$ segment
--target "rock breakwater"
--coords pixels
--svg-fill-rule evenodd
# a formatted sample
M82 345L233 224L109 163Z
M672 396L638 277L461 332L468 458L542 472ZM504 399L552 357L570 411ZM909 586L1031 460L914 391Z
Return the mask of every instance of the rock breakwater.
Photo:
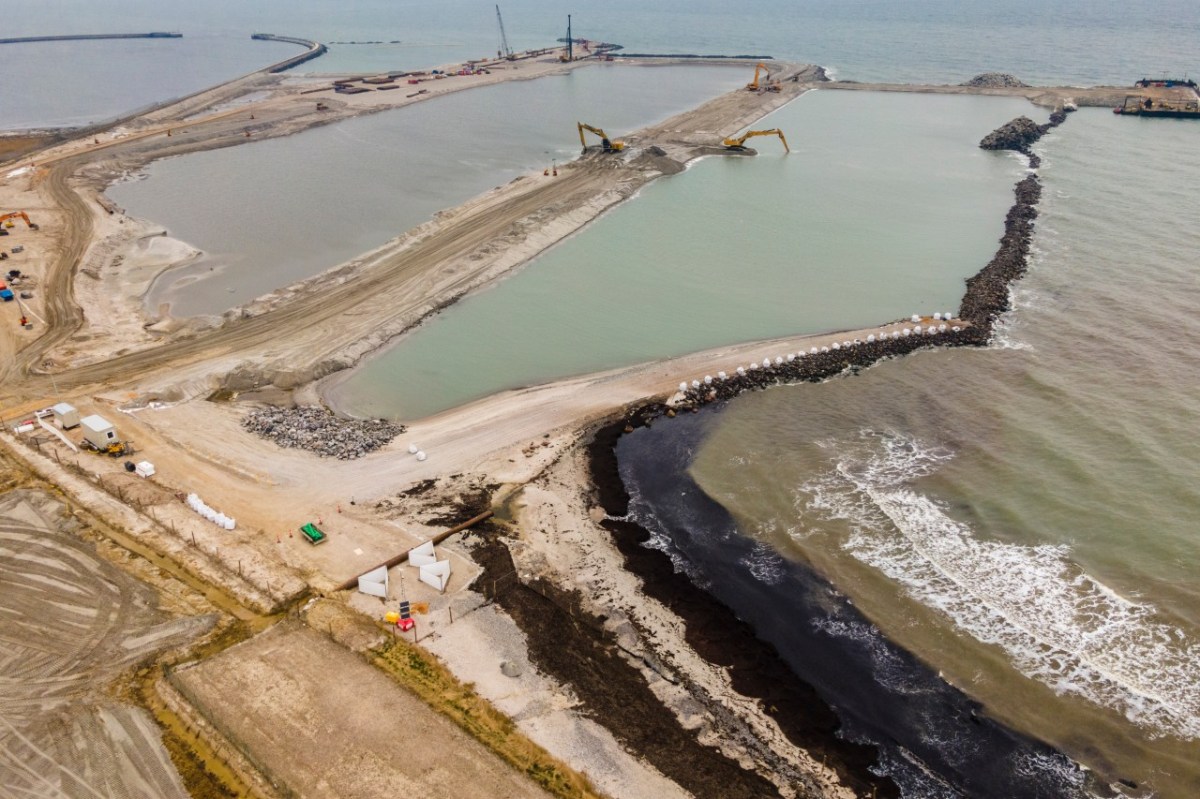
M694 409L706 404L731 399L745 391L798 382L817 382L845 372L854 372L885 358L903 355L919 349L940 346L984 346L990 341L995 321L1011 307L1010 285L1026 273L1041 189L1037 174L1030 174L1014 186L1014 202L1006 215L1005 230L996 253L986 266L966 281L967 287L956 319L942 314L913 318L912 326L868 336L866 340L857 339L838 342L814 351L776 355L737 369L735 374L706 375L682 386L674 406ZM1065 120L1066 112L1056 111L1047 125L1040 126L1026 119L1041 134ZM673 412L661 406L650 415Z
M322 407L285 408L264 407L251 410L242 421L243 428L275 443L281 447L303 449L324 457L333 457L343 460L356 459L385 446L405 431L406 427L383 420L341 418Z
M1001 126L983 138L980 143L980 148L988 150L1012 150L1023 154L1029 159L1031 168L1035 169L1040 167L1040 157L1031 151L1031 146L1050 130L1065 121L1068 110L1075 110L1071 107L1059 107L1051 114L1048 122L1040 125L1027 117L1021 116Z

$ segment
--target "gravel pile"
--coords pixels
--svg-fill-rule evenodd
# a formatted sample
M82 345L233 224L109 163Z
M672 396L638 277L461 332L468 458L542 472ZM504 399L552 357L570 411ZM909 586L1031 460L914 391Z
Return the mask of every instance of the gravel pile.
M334 457L344 460L359 458L388 444L405 430L404 426L380 420L341 419L322 407L283 408L266 407L253 410L241 421L244 428L285 448L300 448L324 457Z
M1040 139L1044 131L1042 127L1027 117L1021 116L1003 125L988 135L981 141L979 146L983 149L992 150L1015 150L1021 152L1026 152L1029 146Z
M1028 88L1028 84L1024 83L1011 74L991 72L978 75L960 85L965 87L988 88Z

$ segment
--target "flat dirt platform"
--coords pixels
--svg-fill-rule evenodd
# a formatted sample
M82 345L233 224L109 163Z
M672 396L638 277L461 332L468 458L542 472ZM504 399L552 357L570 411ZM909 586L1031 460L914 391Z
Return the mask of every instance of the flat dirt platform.
M15 490L0 494L0 798L93 799L100 797L155 797L159 799L185 799L188 795L161 741L161 733L148 713L105 692L122 670L157 651L184 643L208 631L215 619L211 616L171 618L161 609L155 592L98 554L96 546L75 535L79 524L66 514L58 499L37 490Z
M196 707L255 761L270 780L303 797L341 797L410 796L494 799L548 796L532 782L502 762L450 722L354 654L299 623L287 621L194 667L176 672L173 681Z

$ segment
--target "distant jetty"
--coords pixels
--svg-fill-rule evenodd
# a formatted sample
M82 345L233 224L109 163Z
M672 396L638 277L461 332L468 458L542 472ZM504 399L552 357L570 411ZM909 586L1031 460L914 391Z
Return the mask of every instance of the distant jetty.
M266 70L270 73L279 73L320 56L327 52L327 46L315 41L292 37L263 33L255 33L250 37L255 40L284 42L299 45L307 48L307 52L275 64Z
M621 56L627 58L653 58L676 59L728 59L761 61L774 60L773 56L742 54L737 55L701 54L656 53L622 53Z
M29 43L38 42L61 41L94 40L125 39L147 39L182 38L182 33L172 32L151 32L147 33L101 34L88 34L0 38L0 44Z

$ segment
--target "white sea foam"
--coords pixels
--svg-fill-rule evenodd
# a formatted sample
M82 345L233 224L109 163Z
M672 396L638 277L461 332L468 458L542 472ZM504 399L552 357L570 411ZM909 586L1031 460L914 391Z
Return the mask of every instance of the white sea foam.
M760 542L756 542L751 552L744 556L740 561L757 580L769 585L778 585L786 574L786 562L771 546Z
M1200 642L1161 620L1153 606L1125 598L1071 563L1069 546L1059 545L1028 546L976 539L970 526L951 519L939 503L911 489L911 480L934 472L953 455L946 449L929 447L902 435L864 431L856 442L822 442L837 454L834 468L806 484L807 508L828 518L847 519L853 532L843 545L851 554L897 581L917 601L946 615L958 628L982 642L1002 647L1018 670L1064 694L1069 693L1116 710L1153 735L1200 739Z
M894 648L890 646L876 627L860 620L839 618L834 615L812 619L813 628L831 637L848 639L857 642L871 659L874 674L879 683L899 694L917 694L925 691L915 679L912 669L903 662Z

